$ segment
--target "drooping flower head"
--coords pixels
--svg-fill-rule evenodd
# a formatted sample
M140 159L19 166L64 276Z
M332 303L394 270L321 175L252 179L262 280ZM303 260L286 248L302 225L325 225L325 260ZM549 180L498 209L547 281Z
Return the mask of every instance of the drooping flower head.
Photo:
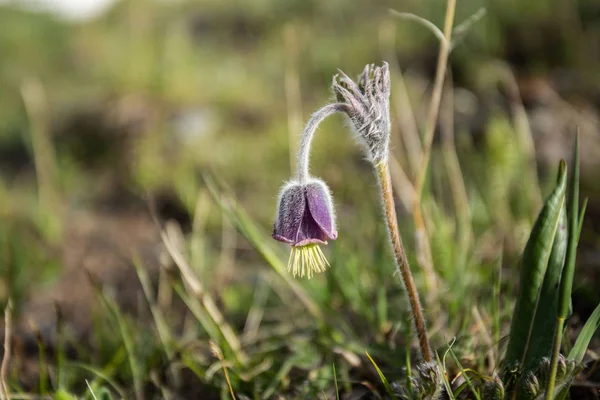
M377 67L372 64L366 66L356 83L342 71L333 78L332 89L338 101L345 106L344 110L350 119L357 135L364 144L371 162L376 165L387 161L391 126L389 112L390 80L388 64L384 62L381 67Z
M328 116L337 112L343 112L348 115L359 138L364 144L370 161L375 165L387 162L390 131L389 103L390 89L390 80L388 66L386 62L380 67L370 65L366 66L356 83L340 70L340 76L334 77L332 88L339 103L330 104L317 111L306 124L299 147L296 179L283 187L279 200L278 213L274 228L273 237L293 246L288 267L295 275L312 277L313 273L324 271L329 264L318 246L336 238L335 220L330 192L324 182L310 176L309 171L310 147L314 133L318 125Z
M311 177L303 183L293 181L285 185L282 190L279 199L278 210L273 232L273 238L291 245L292 250L287 268L292 271L293 275L312 277L313 273L323 272L329 265L318 244L327 244L327 240L334 240L338 237L335 225L335 216L331 196L326 184L321 180Z
M275 224L274 223L273 238L291 245L291 253L287 268L296 276L311 278L313 274L323 272L329 265L319 246L337 238L332 198L328 187L322 180L312 177L309 172L310 150L313 136L320 122L332 114L345 111L346 105L336 103L327 105L313 114L307 123L303 131L298 152L296 175L294 180L284 185L280 193Z

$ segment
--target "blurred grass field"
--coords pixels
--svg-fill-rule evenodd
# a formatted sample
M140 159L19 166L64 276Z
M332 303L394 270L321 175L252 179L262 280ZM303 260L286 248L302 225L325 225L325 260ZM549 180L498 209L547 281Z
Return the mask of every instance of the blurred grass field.
M576 332L600 300L600 184L600 5L595 0L458 1L457 26L485 6L486 15L471 26L450 56L451 77L446 84L423 205L439 289L426 292L426 275L416 267L409 187L402 185L402 170L412 181L415 174L415 144L423 128L438 49L435 37L420 25L394 17L388 9L413 12L441 26L445 1L386 1L160 1L122 0L101 16L85 22L67 22L53 15L0 5L0 302L12 301L12 360L6 379L13 398L94 398L92 393L110 393L117 398L230 398L230 384L239 398L336 399L382 398L386 391L365 352L369 352L390 381L404 381L415 357L408 309L388 246L373 173L349 134L347 122L337 117L323 124L315 139L311 168L333 188L340 238L326 249L332 268L311 280L293 280L286 270L288 248L270 239L279 186L290 177L301 128L311 113L330 99L329 85L338 68L355 77L367 63L389 62L392 70L392 152L398 161L394 173L400 228L425 306L432 345L442 356L450 342L462 365L492 375L504 347L516 294L518 260L536 215L555 180L559 158L569 158L574 130L579 125L582 147L582 193L590 202L583 230L569 330ZM596 337L589 356L596 361L574 388L573 398L597 398L600 379L596 366L600 344ZM460 369L448 358L450 379Z

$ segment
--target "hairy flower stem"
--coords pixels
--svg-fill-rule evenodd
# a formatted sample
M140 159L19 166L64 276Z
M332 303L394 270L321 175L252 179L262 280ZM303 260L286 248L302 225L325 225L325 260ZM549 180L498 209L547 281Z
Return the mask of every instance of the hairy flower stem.
M418 294L405 252L398 228L389 167L388 162L380 162L376 167L380 183L381 193L388 230L395 257L397 270L400 274L406 290L410 304L412 315L417 333L422 357L424 361L429 362L433 361L431 349L429 343L424 317Z
M331 115L338 112L342 112L346 110L346 105L339 103L334 103L323 107L314 113L306 125L302 134L301 141L299 146L296 173L298 182L303 184L306 183L309 177L309 165L310 149L315 130L322 121Z

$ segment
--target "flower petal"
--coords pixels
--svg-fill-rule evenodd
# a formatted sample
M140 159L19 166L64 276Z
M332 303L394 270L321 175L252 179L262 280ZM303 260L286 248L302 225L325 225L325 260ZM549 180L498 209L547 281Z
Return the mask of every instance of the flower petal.
M308 208L311 216L314 221L322 231L325 237L331 240L335 240L337 237L337 231L335 225L335 215L333 210L333 206L330 193L325 183L314 178L306 187L306 193Z
M295 240L292 246L304 246L310 244L327 244L328 235L327 235L313 218L307 206L305 210L303 219Z
M307 208L305 193L305 188L301 185L293 182L286 185L282 190L280 196L277 215L272 236L274 239L291 244L296 243L299 232L301 228L306 208Z

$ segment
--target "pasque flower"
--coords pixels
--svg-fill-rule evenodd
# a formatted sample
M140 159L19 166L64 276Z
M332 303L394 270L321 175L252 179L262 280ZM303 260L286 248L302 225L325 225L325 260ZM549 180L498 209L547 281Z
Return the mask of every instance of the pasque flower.
M295 179L284 186L279 197L278 211L273 233L273 238L293 246L288 266L294 276L298 275L312 277L313 273L323 272L329 264L318 246L337 238L332 200L329 190L323 181L313 177L309 173L310 146L317 127L326 117L338 112L345 113L349 118L357 136L365 148L366 153L378 177L383 209L391 246L394 252L397 270L402 278L410 305L422 355L425 362L431 362L433 357L429 343L422 308L398 228L388 160L391 125L389 112L390 78L387 62L380 67L370 65L366 66L356 83L342 72L333 78L332 89L339 103L329 104L314 113L304 128L299 148Z
M324 182L309 175L310 146L315 131L320 122L333 113L342 112L348 116L357 137L364 146L366 155L376 171L379 181L385 221L387 225L391 246L394 252L397 269L403 281L409 301L423 359L428 363L433 359L419 297L410 269L398 228L388 160L391 125L389 112L390 80L388 65L384 62L381 67L367 65L356 83L342 72L333 78L332 89L338 102L326 106L317 111L308 122L303 132L299 148L296 175L296 179L284 186L280 194L277 218L274 227L273 237L292 246L288 268L295 275L312 277L313 273L323 272L329 264L318 246L336 238L335 220L331 196Z
M274 227L273 238L288 243L294 246L302 246L310 244L327 244L327 240L334 240L338 237L335 227L335 221L330 193L324 182L312 177L309 182L305 184L290 182L283 188L280 197L277 218Z
M356 83L342 72L334 77L332 88L339 103L330 104L317 111L307 123L302 135L298 155L296 179L284 186L279 197L278 211L272 237L291 245L292 249L288 268L295 275L312 277L313 273L323 272L329 264L318 245L337 238L333 205L329 189L323 181L309 175L310 146L317 127L325 118L337 112L342 112L348 115L360 140L364 144L368 157L374 166L381 165L387 161L390 128L389 109L390 82L388 66L385 62L382 67L366 66Z
M340 104L330 104L317 111L306 124L299 148L296 175L295 179L285 185L280 192L276 219L272 235L274 239L287 243L292 246L288 269L296 276L312 278L313 274L323 272L329 265L319 246L337 238L332 197L326 184L321 180L309 175L309 169L310 147L314 133L320 122L333 113L344 111L345 107Z
M280 194L277 217L274 226L273 237L277 240L290 244L293 248L288 265L288 269L292 270L294 276L298 275L312 277L314 272L323 272L329 265L318 244L327 244L327 240L334 240L338 237L335 225L335 219L330 192L324 182L315 178L310 178L305 184L293 181L285 185Z

